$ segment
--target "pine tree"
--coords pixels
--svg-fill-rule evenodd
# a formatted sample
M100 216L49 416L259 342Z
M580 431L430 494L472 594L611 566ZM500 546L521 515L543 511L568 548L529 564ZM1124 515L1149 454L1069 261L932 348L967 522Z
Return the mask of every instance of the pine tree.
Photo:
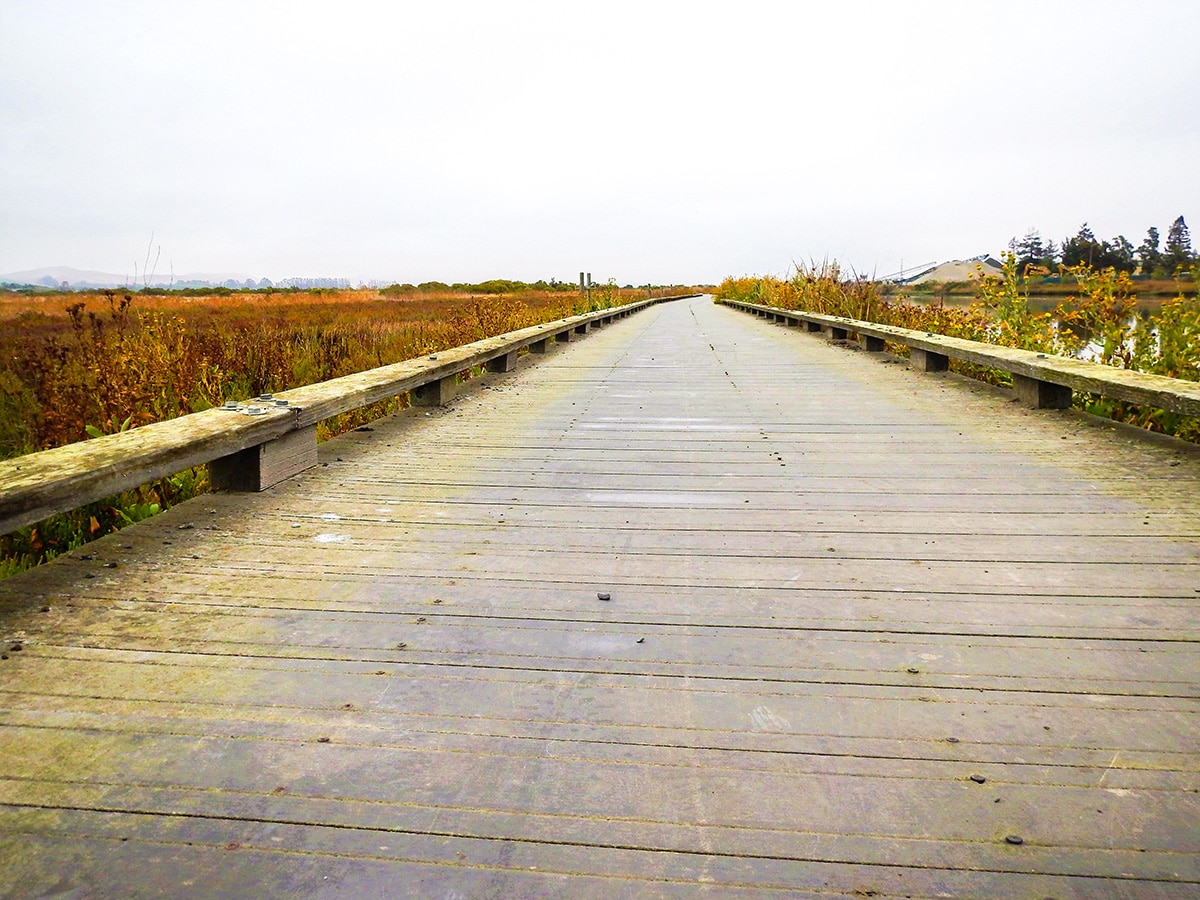
M1154 272L1162 267L1162 255L1159 248L1160 238L1157 228L1150 227L1145 238L1137 251L1137 255L1141 268L1141 274L1148 277L1153 276Z
M1196 256L1192 250L1189 231L1182 215L1171 224L1166 240L1163 257L1163 262L1170 273L1189 269L1196 260Z
M1017 271L1023 278L1029 266L1041 266L1046 265L1046 249L1038 229L1030 228L1022 239L1013 238L1009 244L1009 248L1017 258Z
M1085 221L1075 237L1064 239L1062 246L1062 259L1063 265L1068 267L1082 264L1097 265L1097 258L1103 254L1103 247L1096 239L1094 234Z
M1134 256L1134 249L1130 241L1123 235L1119 235L1110 243L1105 241L1105 247L1109 250L1108 257L1105 261L1106 265L1111 265L1120 271L1131 272L1135 269Z

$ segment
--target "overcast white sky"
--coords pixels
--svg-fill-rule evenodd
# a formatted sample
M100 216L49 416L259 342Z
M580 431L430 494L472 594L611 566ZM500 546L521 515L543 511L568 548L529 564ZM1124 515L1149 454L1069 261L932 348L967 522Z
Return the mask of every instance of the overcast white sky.
M946 2L654 2L235 2L0 0L0 273L52 265L130 274L153 232L163 252L158 272L231 272L257 277L324 276L398 281L575 278L581 269L622 283L719 281L724 275L783 273L795 262L829 257L878 276L925 262L998 251L1032 225L1057 241L1087 220L1100 238L1124 233L1136 246L1152 224L1163 232L1180 213L1200 222L1200 4L1197 0Z

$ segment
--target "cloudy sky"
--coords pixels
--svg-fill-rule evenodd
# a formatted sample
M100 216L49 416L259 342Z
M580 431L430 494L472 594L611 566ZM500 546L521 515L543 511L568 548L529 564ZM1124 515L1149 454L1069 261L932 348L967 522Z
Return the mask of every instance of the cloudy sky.
M711 2L458 2L328 3L0 0L0 273L53 265L130 274L153 236L162 253L158 273L223 272L263 277L324 276L398 281L575 278L581 269L622 283L711 282L731 274L784 273L796 262L834 258L858 271L883 275L922 263L1000 250L1031 226L1058 240L1086 220L1101 238L1124 233L1137 245L1152 224L1163 232L1180 213L1200 224L1200 6L1196 0L1037 0Z

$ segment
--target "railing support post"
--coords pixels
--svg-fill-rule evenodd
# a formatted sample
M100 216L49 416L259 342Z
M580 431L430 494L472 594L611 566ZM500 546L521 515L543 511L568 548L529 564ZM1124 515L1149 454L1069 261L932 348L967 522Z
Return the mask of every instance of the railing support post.
M946 371L949 367L949 356L917 348L910 348L910 367L918 372L932 373Z
M867 335L860 335L860 342L864 350L871 352L883 352L885 349L885 339Z
M588 333L589 329L589 323L584 323L579 325L574 328L574 333L578 335L584 335Z
M555 341L559 343L568 343L574 340L574 333L570 330L560 332L555 335Z
M512 351L503 355L493 358L484 365L488 372L497 373L506 373L512 371L516 368L518 355L518 351Z
M821 325L817 322L808 321L804 324L806 325L806 331L810 333L820 333L822 329Z
M262 491L317 464L316 425L286 433L278 439L239 451L231 455L213 460L209 464L209 478L213 489L234 492L255 492Z
M848 329L836 326L830 326L829 331L831 340L846 340L848 337Z
M410 398L412 406L442 406L446 404L453 398L456 380L455 376L451 375L419 386L410 391Z
M530 343L529 348L530 353L541 354L546 354L549 350L549 339L541 339Z
M1036 379L1013 373L1014 390L1018 399L1022 404L1037 409L1059 409L1070 408L1072 401L1072 391L1070 387Z

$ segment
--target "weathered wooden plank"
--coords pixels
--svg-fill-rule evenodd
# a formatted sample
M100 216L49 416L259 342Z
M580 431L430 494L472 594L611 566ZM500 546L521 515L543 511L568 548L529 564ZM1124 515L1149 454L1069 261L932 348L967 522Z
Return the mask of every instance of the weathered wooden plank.
M239 531L237 541L223 557L226 562L239 558L239 547L248 555L294 549L298 538L313 540L329 531L329 521L357 548L371 551L426 552L444 555L448 540L461 552L483 553L503 548L503 554L546 553L599 554L613 540L622 540L624 552L634 555L677 556L762 560L828 559L832 552L840 558L866 559L897 563L920 561L985 562L1010 561L1059 563L1065 556L1076 564L1126 565L1134 556L1140 564L1200 563L1200 537L1155 536L1168 538L1148 546L1143 520L1132 520L1143 527L1129 534L1102 533L1064 534L1051 531L1054 520L1042 521L1045 534L976 533L949 531L872 530L869 523L854 530L848 524L836 529L816 523L806 529L737 529L735 535L724 529L704 527L701 519L696 528L663 526L652 529L639 529L614 523L596 523L565 534L560 526L544 523L540 516L516 530L490 515L473 521L423 523L396 521L387 516L354 516L349 509L337 520L321 519L319 515L289 517L290 521L267 515ZM337 515L326 502L324 515Z
M158 775L152 782L113 789L133 735L99 734L73 736L76 743L90 741L99 761L85 780L43 764L41 778L0 780L0 800L9 803L45 802L51 790L59 797L45 805L147 812L250 816L300 824L316 809L328 824L388 827L420 833L441 824L452 834L504 834L547 841L570 834L574 843L683 851L693 848L697 828L705 830L713 852L788 857L790 848L816 834L828 837L926 841L927 846L913 849L909 864L933 864L940 853L970 858L958 844L1004 847L1004 834L1022 832L1032 851L1066 850L1065 860L1044 852L1046 868L1073 875L1069 849L1093 846L1098 823L1124 837L1105 849L1175 854L1174 873L1194 881L1200 873L1200 837L1191 826L1198 805L1191 791L1112 790L1094 786L976 784L964 776L954 779L918 778L919 795L908 778L780 772L708 764L703 777L687 762L563 758L530 753L494 759L511 774L503 780L470 775L461 754L411 748L399 753L347 743L336 729L329 740L280 743L210 737L205 750L221 764L198 767L187 764L192 737L156 735L135 740L140 752L155 760ZM8 729L3 736L4 746L19 760L38 747L36 729ZM1171 871L1161 858L1139 861L1140 873L1162 876ZM324 769L320 784L296 783L291 774ZM616 794L627 814L618 820L606 817ZM699 781L706 790L701 810L688 802ZM465 780L473 790L471 804L457 802ZM503 822L513 807L522 810L522 822ZM405 798L398 803L391 784L404 782ZM873 810L871 831L863 828L862 810ZM1092 874L1118 875L1110 859L1106 868ZM64 738L64 752L75 755L70 738ZM941 823L936 838L929 832L932 820ZM681 814L686 810L702 819L697 824ZM388 777L371 776L387 765Z
M645 604L622 608L616 620L631 626L697 625L717 628L782 629L875 635L887 640L906 635L934 635L1120 639L1151 650L1161 642L1194 642L1200 634L1191 598L1066 596L1062 594L916 593L845 590L723 591L706 588L655 588ZM226 615L277 612L281 621L305 611L434 619L436 613L464 621L571 622L583 628L613 620L613 613L584 604L579 586L548 581L522 582L453 578L370 582L355 578L295 577L288 584L248 597L239 579L223 582L185 577L167 594L163 585L144 584L142 596L133 599L100 587L86 600L57 592L20 598L21 605L56 603L42 625L25 628L26 639L58 644L77 632L79 643L87 643L90 629L106 630L96 619L123 608L165 614L169 622L197 615L221 623Z
M720 628L781 629L882 635L958 635L1116 639L1137 642L1197 641L1200 631L1190 598L1068 596L1061 594L884 593L867 591L833 591L729 592L706 589L656 588L653 606L622 610L619 621L631 625L699 625ZM277 611L283 617L306 611L422 617L441 607L444 615L470 620L575 622L580 626L612 620L610 613L582 606L575 586L545 581L508 586L500 579L490 582L486 599L480 599L477 579L426 579L395 583L370 590L360 579L297 579L270 592L257 591L251 599L235 585L184 576L165 599L154 585L145 585L146 598L129 599L124 592L93 588L87 600L59 595L21 597L22 606L48 599L60 603L57 614L47 618L45 626L25 629L31 641L53 631L59 642L83 628L99 628L93 616L122 608L169 614L173 617L238 615ZM701 617L694 610L698 604L705 610Z
M369 720L341 709L240 707L235 711L217 704L134 700L108 701L58 697L23 694L5 710L6 726L115 735L164 735L176 739L216 735L233 740L311 742L313 734L338 733L341 742L378 751L477 752L500 756L540 755L549 757L800 774L905 778L965 783L964 770L980 774L992 785L1064 786L1126 790L1190 792L1200 761L1196 752L1127 751L1116 760L1102 748L1068 748L1046 741L1032 749L1034 758L1017 758L1030 747L997 748L980 742L972 745L812 733L783 728L759 706L771 696L757 697L756 726L748 731L698 732L662 726L653 740L645 727L616 725L539 722L494 717L486 722L414 711L373 709ZM418 678L425 667L409 667Z
M142 863L129 841L158 833L163 846L145 886L168 895L194 885L194 872L219 868L209 883L215 896L243 896L256 893L265 884L318 883L344 894L426 897L446 894L604 898L636 891L667 897L758 897L786 892L788 896L960 896L974 894L997 898L1072 895L1072 878L1014 870L1020 856L1013 850L987 870L957 871L950 868L860 864L804 858L799 845L789 859L774 859L758 854L739 855L678 853L661 849L573 843L568 839L506 841L451 834L411 835L381 822L376 827L350 829L273 821L246 816L235 826L236 842L225 841L230 824L196 815L165 818L129 813L117 817L99 812L51 811L38 816L41 832L26 848L25 872L38 872L40 857L53 847L54 837L69 834L76 840L74 876L67 884L97 894L122 894L128 883L126 873ZM1122 879L1094 879L1091 890L1122 890L1143 885L1165 900L1191 896L1188 884L1138 882L1132 872ZM114 861L113 872L88 872L87 861L99 853ZM279 842L314 847L309 858L280 854ZM842 856L857 856L854 842L845 841L839 849ZM1114 862L1130 855L1113 852Z
M994 558L946 558L934 552L906 558L841 552L837 546L814 548L810 553L777 551L768 556L730 552L699 555L682 550L674 553L625 550L618 558L610 548L577 551L511 547L468 549L449 554L439 542L411 546L402 538L391 544L362 540L338 524L309 538L304 558L289 562L291 572L349 573L368 560L377 577L401 576L408 571L464 577L558 575L576 584L705 585L728 587L819 587L834 581L890 590L944 590L999 583L1028 589L1047 588L1075 593L1089 589L1098 595L1117 591L1130 580L1161 595L1194 594L1193 585L1200 583L1200 561L1194 552L1146 561L1064 561L1062 552L1031 560L1005 555ZM262 550L231 543L223 547L218 557L196 562L185 560L170 567L177 572L207 571L216 577L251 571L262 562ZM282 544L262 549L278 557L288 553L289 546ZM91 570L106 578L101 565L93 565Z
M59 655L58 648L100 639L113 650L148 652L165 647L174 653L211 653L242 657L351 660L396 658L397 635L405 634L403 660L436 665L504 659L506 666L544 667L577 672L621 671L677 677L741 677L781 683L888 685L910 689L970 689L982 691L1031 691L1147 697L1200 697L1185 674L1198 666L1196 654L1173 642L1055 638L1038 645L1038 638L940 636L923 640L895 633L847 637L843 631L818 633L790 628L732 630L728 627L671 625L659 622L642 625L578 621L562 623L474 618L470 621L432 614L391 619L340 612L335 616L290 614L287 643L274 638L280 617L225 617L220 637L211 636L211 623L173 616L170 636L160 633L157 613L112 612L83 632L65 628L48 641L36 641L37 652Z
M1136 581L1142 595L1194 597L1193 585L1200 582L1200 563L1108 565L1104 563L1030 562L1006 560L991 562L919 559L899 561L836 557L794 559L753 559L621 554L605 551L589 554L509 553L491 557L468 553L452 555L434 550L401 553L358 546L344 532L330 531L317 536L313 546L306 546L304 557L289 559L288 569L294 576L329 577L354 574L365 561L373 566L373 576L383 581L406 577L415 570L425 577L488 579L535 582L546 573L582 592L620 586L667 587L714 587L727 590L803 590L820 588L834 582L866 590L960 592L987 592L997 583L1029 593L1125 595L1129 581ZM254 553L236 558L194 562L184 559L171 568L178 572L206 572L212 577L248 577L263 566ZM111 578L106 572L92 577Z

